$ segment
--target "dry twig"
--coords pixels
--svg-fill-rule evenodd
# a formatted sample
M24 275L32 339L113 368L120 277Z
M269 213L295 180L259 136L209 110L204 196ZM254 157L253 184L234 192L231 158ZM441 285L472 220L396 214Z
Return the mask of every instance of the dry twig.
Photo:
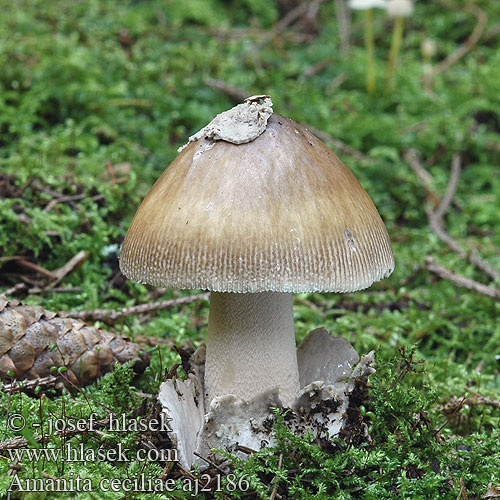
M440 240L445 243L462 258L466 259L489 277L495 281L500 281L500 272L482 259L474 249L467 249L447 233L443 223L444 217L452 202L456 192L461 172L461 160L460 155L454 154L451 164L451 175L444 195L439 201L437 208L425 207L430 227ZM433 259L429 257L424 264L425 268L443 278L450 279L456 284L490 297L496 298L497 289L453 273L445 268L435 263ZM420 184L434 202L438 200L438 195L431 186L430 182L431 178L419 161L416 152L409 149L405 154L405 159L414 171Z
M18 283L3 292L6 296L9 296L14 294L18 291L25 289L27 287L26 283Z
M432 185L433 179L432 175L423 167L420 161L416 150L410 148L404 152L404 159L410 166L415 173L419 182L425 191L434 208L438 206L441 201L441 196Z
M351 9L347 7L345 0L335 0L335 9L340 39L340 44L341 52L344 56L347 54L350 48L351 17Z
M80 251L67 262L62 266L58 269L52 272L55 279L47 288L51 288L60 282L63 278L74 270L82 264L89 256L89 252L85 251Z
M299 78L299 81L302 82L306 81L309 78L323 71L331 65L333 61L333 58L329 57L305 68L302 74ZM345 74L344 77L345 79Z
M456 191L461 172L461 161L460 157L457 153L452 159L451 174L445 194L436 210L432 212L428 210L429 223L431 228L441 241L445 243L462 258L465 258L472 264L489 276L492 280L500 281L500 272L495 269L485 261L473 250L467 250L456 240L449 235L444 228L443 219L451 203Z
M345 154L353 157L361 161L366 161L371 159L363 153L353 148L342 141L333 137L329 134L314 127L306 123L301 123L301 125L308 129L310 132L324 142L332 144L335 149Z
M446 71L454 64L472 50L481 37L486 27L488 21L488 17L486 13L474 4L468 3L465 7L465 9L474 14L477 18L477 22L471 34L466 41L447 57L439 63L433 68L431 78Z
M277 492L279 483L279 479L280 479L278 474L277 473L274 479L274 485L269 500L274 500L277 496L277 498L281 498L281 497ZM278 470L281 470L282 466L283 454L280 454L278 464Z
M44 212L49 212L53 207L59 203L63 203L77 201L82 200L88 198L88 195L85 193L75 195L57 196L50 200L44 210ZM105 195L101 194L93 196L89 198L93 201L97 201L105 198Z
M454 413L456 409L464 405L468 405L489 406L497 410L500 410L500 400L496 400L492 398L484 396L471 396L464 399L462 398L454 398L441 405L438 409L443 412L447 414Z
M33 390L37 387L42 387L45 389L55 387L60 380L57 376L50 375L45 377L39 377L39 378L21 381L14 380L13 382L9 383L0 383L0 390L5 393L11 393L11 394Z
M241 102L252 94L244 90L231 85L222 80L207 77L202 80L207 86L223 93L227 95L237 102Z
M59 312L59 316L76 318L84 320L101 321L108 323L125 316L145 313L189 304L197 301L207 299L210 293L202 293L200 294L174 299L127 307L117 311L110 309L98 309L82 311L63 311Z
M476 281L457 274L446 268L436 263L432 257L426 257L424 261L424 267L431 272L442 278L452 282L457 285L497 300L500 300L500 289L485 285Z
M41 266L31 262L23 258L17 260L17 264L21 265L23 267L30 269L51 279L55 279L55 275L52 271L48 270Z

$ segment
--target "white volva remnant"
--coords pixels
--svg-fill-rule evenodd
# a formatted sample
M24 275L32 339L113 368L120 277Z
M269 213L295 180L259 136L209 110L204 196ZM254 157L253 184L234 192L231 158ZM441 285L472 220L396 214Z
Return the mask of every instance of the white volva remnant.
M214 141L221 140L235 144L242 144L250 142L254 140L266 130L268 119L273 113L271 96L266 95L257 95L248 98L242 103L225 112L219 114L207 125L197 133L190 137L188 143L178 149L179 153L191 143L203 138L214 140Z
M205 364L205 349L203 345L193 354L188 363L189 373L186 381L169 379L161 384L158 399L168 417L172 430L169 434L172 444L178 453L177 458L184 467L190 468L195 464L204 470L208 463L200 457L212 457L211 449L224 449L244 460L247 456L238 449L238 445L258 450L266 443L275 444L273 429L275 418L271 408L282 406L279 387L263 389L246 400L233 394L218 395L209 401L203 397L203 379ZM345 338L333 338L325 329L319 328L309 333L299 347L298 368L300 375L300 388L288 414L287 424L293 432L302 435L309 431L319 438L330 439L338 436L347 420L347 412L351 396L360 386L365 385L368 378L374 371L374 351L361 358Z

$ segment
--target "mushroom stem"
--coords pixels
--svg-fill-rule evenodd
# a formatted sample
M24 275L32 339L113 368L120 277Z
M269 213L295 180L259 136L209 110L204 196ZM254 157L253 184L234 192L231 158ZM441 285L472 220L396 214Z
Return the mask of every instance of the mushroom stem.
M291 406L299 389L299 382L293 316L292 293L271 292L249 293L228 293L212 292L210 298L210 308L208 329L205 371L205 394L207 407L214 397L231 393L247 401L264 392L278 387L280 398L284 406Z

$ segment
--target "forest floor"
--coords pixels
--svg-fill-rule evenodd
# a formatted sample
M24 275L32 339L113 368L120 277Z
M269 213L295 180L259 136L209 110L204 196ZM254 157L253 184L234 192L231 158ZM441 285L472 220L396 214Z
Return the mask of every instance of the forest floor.
M251 455L245 463L235 460L230 473L223 476L219 493L215 474L198 498L397 499L500 499L500 15L495 1L418 0L413 15L404 21L403 41L391 85L387 83L387 63L394 22L381 9L373 12L375 47L375 91L367 92L364 12L353 11L351 23L338 23L339 1L188 0L52 2L0 0L0 294L53 311L115 310L202 292L158 289L126 280L117 267L120 245L139 203L188 137L248 95L271 94L275 110L308 127L341 157L370 195L383 218L392 241L396 264L394 274L366 290L347 294L296 294L294 308L297 341L319 326L348 339L361 355L375 349L377 372L355 410L353 432L326 443L292 434L281 416L276 425L277 445ZM208 300L204 297L187 304L104 320L87 313L87 322L139 342L151 357L150 367L139 377L125 364L85 388L71 391L0 392L0 415L21 414L27 425L19 433L3 425L0 441L0 498L22 499L68 498L68 493L8 491L13 479L78 477L92 482L93 490L72 493L76 499L189 498L193 494L187 481L200 476L159 462L98 460L75 462L12 456L13 439L21 447L61 449L67 442L106 451L121 445L135 451L142 437L137 433L84 432L41 439L35 425L52 418L106 418L111 410L131 417L146 414L165 372L181 359L172 346L190 341L199 346L206 334ZM174 479L173 493L150 493L96 490L102 479L129 479L141 475Z

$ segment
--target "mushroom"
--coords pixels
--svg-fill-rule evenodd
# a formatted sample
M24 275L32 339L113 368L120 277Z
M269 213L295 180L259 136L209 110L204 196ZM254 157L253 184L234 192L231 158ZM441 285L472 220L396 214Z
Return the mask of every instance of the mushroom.
M306 129L289 119L270 111L271 101L268 96L257 96L216 118L186 145L157 181L140 206L126 235L120 257L120 268L129 279L157 286L181 289L205 289L211 291L205 367L205 401L208 405L215 397L232 394L248 402L266 391L278 389L283 406L292 406L299 389L299 381L291 294L302 292L349 292L365 288L390 274L394 266L392 250L386 229L372 201L351 172L334 153ZM253 121L265 122L256 134L254 126L248 137L241 133L242 125Z
M366 89L369 94L374 94L376 85L375 74L375 43L373 29L373 9L375 8L386 9L387 0L349 0L349 7L354 10L364 10L365 26L364 32L366 53L367 60L366 61L367 66L366 71Z

